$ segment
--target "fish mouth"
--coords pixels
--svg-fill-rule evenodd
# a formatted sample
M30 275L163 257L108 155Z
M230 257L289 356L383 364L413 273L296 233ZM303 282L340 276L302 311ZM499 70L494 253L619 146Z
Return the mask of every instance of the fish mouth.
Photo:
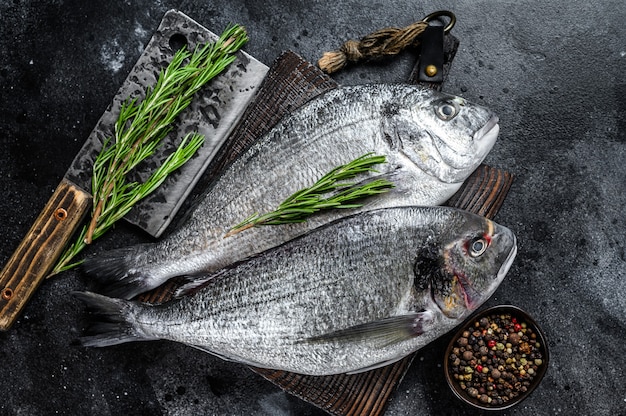
M513 242L513 246L506 259L499 270L497 276L496 282L499 284L504 278L508 272L516 256L517 252L517 245L516 238L514 234L512 234Z
M496 115L492 115L485 125L475 132L473 138L478 141L484 138L491 138L495 135L496 137L499 130L499 117Z
M478 152L479 157L483 157L490 151L494 144L499 134L500 127L499 126L499 117L496 115L492 115L492 117L488 120L486 124L473 134L473 139L477 146Z

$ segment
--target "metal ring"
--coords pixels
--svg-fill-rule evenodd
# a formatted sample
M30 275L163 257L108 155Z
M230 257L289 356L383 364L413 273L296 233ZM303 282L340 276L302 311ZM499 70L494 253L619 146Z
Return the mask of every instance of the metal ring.
M444 33L448 33L454 26L456 22L456 18L455 14L450 11L442 10L444 11L439 11L431 13L421 20L425 22L429 22L434 19L441 17L449 17L450 21L447 26L444 27Z
M9 287L5 287L3 291L2 292L2 298L8 301L9 300L13 297L13 290Z
M64 221L68 216L68 212L63 208L59 208L54 212L54 216L56 220L60 221Z

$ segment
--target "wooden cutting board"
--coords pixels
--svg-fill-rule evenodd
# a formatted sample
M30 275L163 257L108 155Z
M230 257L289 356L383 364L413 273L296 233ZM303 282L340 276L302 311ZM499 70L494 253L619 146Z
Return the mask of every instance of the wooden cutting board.
M238 125L220 153L209 166L205 174L205 181L208 186L211 180L242 151L272 127L282 116L320 94L338 86L335 81L293 52L287 51L282 54L271 67L254 100L244 114ZM382 415L389 399L401 381L414 358L414 354L394 364L370 371L352 375L310 376L268 369L251 368L257 373L286 391L334 415ZM447 205L464 209L491 218L495 215L505 198L513 179L509 173L482 164L468 179L460 190L448 201ZM179 282L175 279L161 287L141 296L140 300L148 302L163 302L170 299ZM458 43L454 37L447 36L445 72L448 70ZM417 80L416 74L412 74L410 80ZM440 85L428 85L438 89Z

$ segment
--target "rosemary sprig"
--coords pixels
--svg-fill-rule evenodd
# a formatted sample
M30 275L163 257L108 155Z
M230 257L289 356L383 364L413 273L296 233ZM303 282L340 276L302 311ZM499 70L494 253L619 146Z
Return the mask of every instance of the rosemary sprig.
M378 172L372 166L386 162L386 157L368 153L346 164L335 168L323 176L311 187L297 191L280 204L277 209L269 213L260 215L256 213L247 218L232 228L224 237L231 236L247 229L258 226L304 222L310 216L321 210L334 209L352 209L360 207L364 204L354 202L365 197L384 193L394 186L392 182L385 179L376 179L360 183L342 182L354 178L358 175L369 172Z
M243 27L235 25L226 29L217 41L196 47L193 53L184 48L177 52L168 66L160 72L155 86L147 91L144 100L130 99L123 103L114 130L114 138L105 142L94 163L92 181L92 192L94 203L90 222L82 229L76 242L66 249L52 272L53 275L82 263L70 261L95 239L102 235L131 210L134 205L158 188L168 175L186 163L204 143L204 137L196 133L188 134L178 147L144 183L130 182L126 176L143 161L152 155L172 129L174 120L191 102L195 93L237 58L233 55L249 40Z

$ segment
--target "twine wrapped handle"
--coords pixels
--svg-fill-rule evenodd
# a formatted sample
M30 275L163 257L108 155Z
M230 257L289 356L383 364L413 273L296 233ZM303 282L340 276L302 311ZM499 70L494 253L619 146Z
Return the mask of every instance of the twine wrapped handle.
M363 37L360 41L352 40L346 41L337 51L325 52L318 62L320 69L329 74L336 72L346 66L349 61L355 63L363 60L381 58L396 55L409 46L419 46L419 38L429 24L429 21L441 17L447 17L451 20L444 30L446 33L450 31L456 22L456 17L452 12L446 11L438 11L427 16L423 19L403 28L385 28L372 33Z

